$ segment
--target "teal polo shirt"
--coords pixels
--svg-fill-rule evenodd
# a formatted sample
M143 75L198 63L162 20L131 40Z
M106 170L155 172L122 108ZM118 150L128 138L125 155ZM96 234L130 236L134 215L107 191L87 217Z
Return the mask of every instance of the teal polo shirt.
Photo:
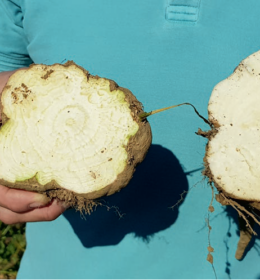
M153 144L144 162L138 167L130 184L120 192L100 200L102 204L90 215L84 216L72 209L68 210L56 220L51 222L27 223L27 247L21 263L18 278L176 278L215 278L213 267L206 261L209 231L207 224L208 218L212 229L210 233L210 244L216 250L212 253L214 260L214 268L218 278L260 278L259 237L254 238L243 261L237 261L234 256L239 237L236 212L227 207L223 207L214 201L215 211L209 215L208 208L212 195L211 190L202 174L206 140L194 134L199 128L210 129L194 112L192 108L186 106L149 117L153 135ZM113 79L121 86L130 89L143 104L146 111L185 102L193 103L202 115L207 116L207 104L214 86L231 74L240 61L260 48L259 28L260 24L260 1L196 0L151 0L147 1L133 0L62 0L1 0L0 5L0 70L4 71L26 66L33 62L46 64L61 63L71 59L88 70L92 74Z

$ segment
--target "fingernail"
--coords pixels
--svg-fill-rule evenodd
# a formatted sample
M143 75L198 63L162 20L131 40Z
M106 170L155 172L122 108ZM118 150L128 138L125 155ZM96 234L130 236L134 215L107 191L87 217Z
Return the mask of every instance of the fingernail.
M39 208L44 206L47 205L42 203L36 202L32 203L29 205L29 208Z
M51 199L49 198L45 195L40 194L36 194L34 198L34 202L32 202L29 206L29 208L39 208L45 206L50 203Z

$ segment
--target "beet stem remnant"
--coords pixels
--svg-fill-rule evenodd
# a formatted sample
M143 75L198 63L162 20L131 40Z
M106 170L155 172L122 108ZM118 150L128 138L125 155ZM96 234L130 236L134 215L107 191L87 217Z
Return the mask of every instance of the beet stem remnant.
M189 106L193 107L193 108L195 112L200 118L204 120L205 124L206 123L212 128L213 126L208 120L201 115L199 113L195 107L195 106L190 103L186 103L188 102L180 104L179 104L168 107L167 107L160 109L154 110L150 112L145 112L139 115L139 118L142 120L146 119L148 117L157 113L159 113L163 111L164 111L181 106L185 105L189 105Z

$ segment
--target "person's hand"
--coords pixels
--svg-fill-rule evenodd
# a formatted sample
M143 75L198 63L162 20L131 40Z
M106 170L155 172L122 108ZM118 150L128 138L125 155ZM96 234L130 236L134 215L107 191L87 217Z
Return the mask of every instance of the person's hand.
M27 191L23 190L13 189L0 185L0 220L6 224L12 224L24 222L49 221L51 221L55 219L65 211L67 207L64 203L57 200L52 201L45 195Z
M11 224L23 222L48 221L54 220L55 219L66 210L65 204L57 200L52 201L45 195L27 191L7 188L7 187L0 185L0 220L7 224ZM9 78L15 71L9 71L0 73L0 95Z

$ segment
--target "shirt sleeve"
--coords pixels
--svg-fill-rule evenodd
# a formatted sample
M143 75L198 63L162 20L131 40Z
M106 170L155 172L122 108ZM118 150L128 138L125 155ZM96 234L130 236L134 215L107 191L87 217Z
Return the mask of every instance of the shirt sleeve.
M18 4L13 1L9 0L1 0L0 3L0 72L14 70L18 68L25 67L29 66L32 62L27 50L28 41L27 41L23 27L23 16L21 8Z

